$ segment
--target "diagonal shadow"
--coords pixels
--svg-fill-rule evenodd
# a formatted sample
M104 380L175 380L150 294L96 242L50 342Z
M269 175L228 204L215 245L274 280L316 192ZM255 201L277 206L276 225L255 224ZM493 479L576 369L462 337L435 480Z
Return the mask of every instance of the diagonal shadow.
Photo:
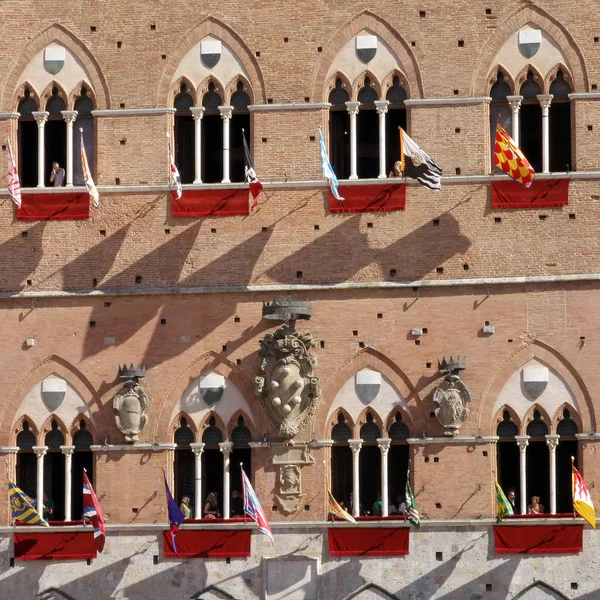
M22 291L26 286L26 281L39 265L43 255L43 248L42 239L47 221L42 221L27 229L27 238L23 238L20 232L11 238L0 244L0 291Z

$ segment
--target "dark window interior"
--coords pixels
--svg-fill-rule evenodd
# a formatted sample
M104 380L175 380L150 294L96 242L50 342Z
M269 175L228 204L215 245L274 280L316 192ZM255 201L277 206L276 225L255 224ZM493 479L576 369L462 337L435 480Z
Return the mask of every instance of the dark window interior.
M350 125L349 116L345 102L349 101L349 95L342 86L342 81L339 77L336 81L336 86L330 94L329 101L331 105L329 119L330 117L330 143L329 160L338 179L348 179L350 172L350 133L349 129Z
M190 109L193 105L193 100L185 83L181 85L180 93L174 99L175 117L175 161L180 174L182 183L186 184L193 183L195 176L195 132L194 121Z
M217 183L221 182L223 178L222 161L223 137L223 129L222 120L219 112L218 107L222 105L222 99L216 91L213 83L211 83L208 90L203 99L203 105L205 109L202 125L202 154L202 181L205 183Z

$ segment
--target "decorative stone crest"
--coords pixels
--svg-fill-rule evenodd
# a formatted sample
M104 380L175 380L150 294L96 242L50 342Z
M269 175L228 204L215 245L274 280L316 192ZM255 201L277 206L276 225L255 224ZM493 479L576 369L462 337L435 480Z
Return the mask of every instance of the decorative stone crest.
M291 514L299 509L302 500L304 496L301 492L300 467L297 465L288 465L280 466L279 477L279 492L275 497L276 502L281 512L285 515Z
M263 409L268 419L277 429L283 439L289 440L299 433L314 415L316 410L320 389L319 379L314 376L317 358L310 350L316 346L316 342L309 332L298 332L287 322L273 334L267 334L261 342L259 354L261 375L255 378L256 391L263 401Z
M141 366L134 370L133 365L128 368L125 364L119 371L119 377L126 379L124 386L113 399L113 407L117 412L115 419L118 428L125 436L125 440L130 443L138 441L138 435L147 423L147 417L145 412L149 407L150 402L147 395L139 383L139 379L145 376L145 367Z
M444 435L454 436L458 434L458 430L466 420L469 414L467 403L471 401L471 396L469 390L457 374L447 374L440 386L434 391L433 400L436 405L435 414L438 420L445 428Z

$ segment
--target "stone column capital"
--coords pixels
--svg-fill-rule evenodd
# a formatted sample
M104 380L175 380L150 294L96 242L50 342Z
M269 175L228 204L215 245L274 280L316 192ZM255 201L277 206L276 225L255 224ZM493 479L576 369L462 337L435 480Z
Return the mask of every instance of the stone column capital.
M201 120L205 111L205 107L197 107L193 106L195 107L190 107L190 110L195 121Z
M219 106L218 108L222 119L225 121L229 121L231 119L233 110L233 106Z
M358 454L361 448L363 443L363 439L349 439L348 442L351 449L354 454Z
M33 446L32 449L38 458L38 459L44 456L49 448L46 446Z
M47 121L49 116L49 112L43 111L35 111L31 113L34 117L37 123L38 127L43 127Z
M354 117L358 114L359 108L361 103L357 101L346 101L345 104L349 113L350 117Z
M551 453L555 452L559 442L560 435L546 435L545 438L546 438L546 442L548 446Z
M520 107L523 99L523 96L517 95L510 95L506 97L506 98L513 112L517 111Z
M223 454L225 458L228 458L233 448L233 443L231 442L220 442L219 445L220 450Z
M203 443L191 443L190 446L192 453L197 456L202 454L206 445Z
M381 101L376 101L374 102L377 112L380 117L384 115L388 112L389 101L385 100Z
M378 447L379 447L382 454L382 455L387 454L390 448L391 442L391 438L379 438L377 439Z
M553 95L547 94L549 95L537 95L537 98L541 106L543 114L546 113L547 115L548 108L549 108L553 98Z
M60 446L60 448L62 452L65 456L71 456L74 452L75 446L71 445L63 445L65 446Z
M61 111L63 118L67 124L71 124L75 121L78 114L78 111Z
M515 436L515 439L519 448L521 452L524 452L529 443L529 437L531 436L525 435L523 436Z

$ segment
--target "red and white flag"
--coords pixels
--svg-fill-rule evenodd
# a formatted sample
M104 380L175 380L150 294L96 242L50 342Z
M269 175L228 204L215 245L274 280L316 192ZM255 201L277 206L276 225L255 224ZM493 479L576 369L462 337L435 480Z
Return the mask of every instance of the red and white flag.
M80 128L80 145L81 153L82 171L84 179L84 183L89 195L91 201L92 201L95 208L99 208L99 194L92 177L85 149L83 135L83 128Z
M588 489L581 475L574 465L574 459L572 456L572 487L574 512L588 522L593 529L596 529L595 509Z
M10 140L7 140L8 158L8 192L11 198L17 207L20 208L22 203L20 182L17 167L15 163L10 142Z
M105 524L103 512L101 508L92 486L87 476L86 470L84 468L83 477L83 514L85 518L91 520L94 531L95 544L97 552L101 553L104 548L106 536Z
M245 181L249 184L249 188L254 200L253 204L251 208L254 210L258 203L256 199L263 189L263 185L258 178L255 171L254 171L251 154L247 143L244 130L242 130L243 141L245 160Z
M171 143L171 137L169 133L167 133L170 164L171 177L173 182L176 186L176 195L177 199L180 199L182 195L182 187L180 174L176 166L172 150Z
M254 490L242 467L241 471L243 488L244 506L244 511L257 525L259 532L266 535L271 541L273 544L273 538L271 528Z

